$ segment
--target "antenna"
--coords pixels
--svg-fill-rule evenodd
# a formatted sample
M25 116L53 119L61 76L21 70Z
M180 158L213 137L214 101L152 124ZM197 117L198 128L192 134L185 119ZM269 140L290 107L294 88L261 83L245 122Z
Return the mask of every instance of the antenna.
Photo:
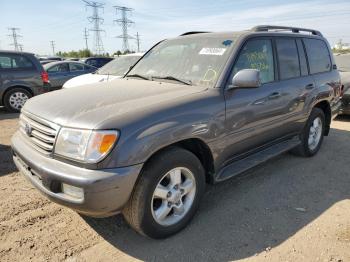
M93 12L93 16L88 17L89 22L93 24L93 28L88 30L94 32L94 52L97 54L102 54L104 51L103 43L101 37L101 32L106 32L100 28L100 25L103 24L104 19L99 16L99 9L103 9L104 4L102 3L91 1L83 0L84 1L87 7L91 7Z
M121 17L113 21L116 22L122 27L122 35L116 37L118 38L122 38L123 40L123 50L124 52L128 50L130 50L128 40L130 39L134 39L134 37L130 36L128 33L128 27L135 23L131 20L127 18L128 13L130 13L134 10L131 8L120 6L114 6L114 7L116 10L116 15L118 16L119 11L121 13Z

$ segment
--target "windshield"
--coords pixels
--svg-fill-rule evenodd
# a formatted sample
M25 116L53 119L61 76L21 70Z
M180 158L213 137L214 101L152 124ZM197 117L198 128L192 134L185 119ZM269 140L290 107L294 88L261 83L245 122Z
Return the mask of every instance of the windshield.
M130 67L136 63L140 58L140 56L121 56L116 58L102 67L97 71L97 74L108 75L122 76L128 71Z
M341 55L336 55L334 56L338 70L341 71L350 72L350 54L339 54Z
M148 52L135 66L128 74L127 76L147 77L151 80L160 81L174 81L196 85L212 87L214 85L222 70L224 65L228 58L234 42L234 38L214 37L208 36L182 37L165 41L161 43Z

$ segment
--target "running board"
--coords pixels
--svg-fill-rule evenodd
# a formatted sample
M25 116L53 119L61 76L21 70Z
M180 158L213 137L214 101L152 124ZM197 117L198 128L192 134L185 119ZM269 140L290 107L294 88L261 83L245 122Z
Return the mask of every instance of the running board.
M285 141L279 143L257 152L242 159L233 162L224 167L214 178L214 182L217 183L238 175L258 165L267 161L272 158L273 158L298 146L301 142L297 136L292 139Z

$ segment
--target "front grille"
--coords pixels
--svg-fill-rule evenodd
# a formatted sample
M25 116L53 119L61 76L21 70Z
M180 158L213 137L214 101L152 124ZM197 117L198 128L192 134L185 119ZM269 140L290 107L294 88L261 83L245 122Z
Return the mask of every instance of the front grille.
M22 113L20 116L20 120L19 122L20 126L20 130L30 143L38 150L42 152L48 154L52 154L56 138L59 130L59 126L57 125L32 115Z

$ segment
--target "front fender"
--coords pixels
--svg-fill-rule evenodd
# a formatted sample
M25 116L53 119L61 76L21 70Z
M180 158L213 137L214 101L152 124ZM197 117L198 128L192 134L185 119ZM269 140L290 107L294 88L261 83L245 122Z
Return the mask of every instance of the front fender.
M136 122L129 126L121 130L121 136L116 147L104 163L103 166L108 168L134 165L146 162L150 157L158 151L170 145L184 140L193 138L200 139L209 146L209 142L213 141L223 134L224 130L225 104L223 98L219 96L214 96L198 100L190 103L153 114L147 117L140 122Z

